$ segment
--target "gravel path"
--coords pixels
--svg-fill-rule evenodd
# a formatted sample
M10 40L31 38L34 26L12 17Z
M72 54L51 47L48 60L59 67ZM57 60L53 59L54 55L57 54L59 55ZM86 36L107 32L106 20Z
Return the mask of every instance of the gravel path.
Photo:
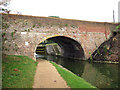
M43 59L39 60L38 59L38 64L36 72L34 79L33 89L34 88L69 88L66 83L60 75L56 69L52 64L45 60L41 60Z

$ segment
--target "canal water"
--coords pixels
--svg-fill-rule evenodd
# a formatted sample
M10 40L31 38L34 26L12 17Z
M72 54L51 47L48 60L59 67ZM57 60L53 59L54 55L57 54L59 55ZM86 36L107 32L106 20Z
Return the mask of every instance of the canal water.
M59 56L45 55L38 55L37 58L38 59L40 58L55 62L60 65L61 65L75 74L85 79L85 80L98 88L118 88L119 84L118 86L118 80L119 82L118 78L119 74L118 76L118 64L98 63L90 63L87 61L73 59L60 57Z

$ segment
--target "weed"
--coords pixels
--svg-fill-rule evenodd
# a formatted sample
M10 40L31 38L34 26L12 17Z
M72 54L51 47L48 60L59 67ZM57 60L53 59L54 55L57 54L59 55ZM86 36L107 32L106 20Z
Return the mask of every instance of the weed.
M116 29L120 29L120 23L116 28Z
M30 32L30 29L28 29L28 32Z
M4 41L8 40L6 39L8 38L3 38Z
M24 31L27 32L26 28Z
M25 27L27 24L27 22L23 22L22 27Z
M34 28L36 26L35 23L32 27Z
M14 45L17 46L17 44Z
M2 33L2 37L3 37L7 34L5 33L6 32Z
M11 45L12 44L9 44L9 48Z
M11 36L13 37L14 36L14 32L11 32Z
M89 51L91 63L93 60L93 58L91 54L93 54Z
M65 24L65 26L68 26L68 24Z
M37 24L41 27L43 25L40 23Z
M73 28L75 28L75 26L73 25L70 26Z
M15 28L14 30L15 34L17 31Z
M104 59L107 60L107 58L108 57L104 56Z
M110 51L109 54L110 55L112 55L114 53Z
M10 25L8 23L4 22L2 24L2 29L6 29L9 28Z
M104 52L107 53L107 46L105 44L104 48Z
M97 51L98 55L100 55L100 50L98 48Z

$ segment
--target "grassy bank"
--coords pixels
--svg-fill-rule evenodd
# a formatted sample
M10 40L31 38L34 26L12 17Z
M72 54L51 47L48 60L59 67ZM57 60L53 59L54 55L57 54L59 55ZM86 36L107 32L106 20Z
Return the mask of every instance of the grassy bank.
M2 80L3 78L2 84L2 88L32 88L33 83L34 79L35 70L36 70L37 63L35 62L30 58L26 56L19 56L13 55L9 55L7 56L3 56L2 67Z
M67 83L69 87L70 86L72 88L97 88L91 85L91 84L87 82L83 79L72 73L60 67L56 64L54 62L50 62L56 67L57 70Z

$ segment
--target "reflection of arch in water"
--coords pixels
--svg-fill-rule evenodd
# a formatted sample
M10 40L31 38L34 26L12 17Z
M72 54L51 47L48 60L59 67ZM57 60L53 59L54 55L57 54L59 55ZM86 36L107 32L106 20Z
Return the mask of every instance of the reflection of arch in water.
M107 81L109 78L109 82L107 82L111 84L111 88L117 88L118 84L118 76L119 78L118 71L118 64L105 64L93 63L92 67L93 65L94 69L95 67L97 71L98 71L103 75L107 77ZM101 68L101 66L102 66L102 67Z
M63 66L75 74L79 76L81 76L83 74L85 65L85 61L79 60L81 61L78 60L66 58L62 58L62 63L63 61L62 66Z
M76 41L70 38L63 36L58 36L54 37L51 37L45 40L50 40L56 43L60 46L61 50L61 56L66 57L80 59L85 59L84 51L81 45L82 44L80 44Z
M95 86L99 88L118 88L118 71L116 70L117 68L116 64L115 66L111 64L96 63L91 63L93 64L86 62L84 66L84 70L81 76L83 78L90 83ZM117 71L114 71L115 70Z

